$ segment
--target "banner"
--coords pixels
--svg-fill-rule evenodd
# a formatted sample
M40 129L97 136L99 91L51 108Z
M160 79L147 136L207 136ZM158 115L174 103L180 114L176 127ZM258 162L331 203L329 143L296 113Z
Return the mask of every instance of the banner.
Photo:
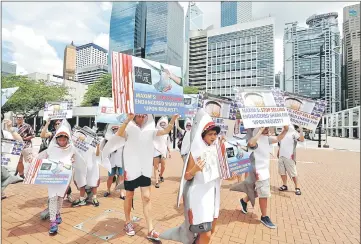
M72 141L74 145L79 151L80 153L84 154L92 153L92 151L88 149L92 148L90 147L95 148L99 144L100 140L97 136L96 133L89 128L86 127L82 128L78 126L74 126L74 127L72 131Z
M72 118L73 112L73 105L72 101L62 101L60 102L46 102L45 104L44 111L44 115L43 119L45 120L49 120L66 119Z
M1 89L1 107L5 105L5 104L11 97L19 88L20 87L14 87L12 88L5 88Z
M184 117L183 85L181 68L136 57L124 54L112 52L112 90L115 112L118 114L128 113L145 114L169 115L178 114Z
M240 175L247 172L250 172L252 169L250 158L251 153L247 151L247 147L246 140L240 140L233 138L228 138L223 147L222 153L225 160L221 161L221 166L220 164L221 169L220 171L222 179L226 179L231 178L233 174Z
M200 108L204 108L208 114L212 117L230 119L230 120L234 120L236 119L237 107L238 109L237 104L233 100L215 95L206 93L201 93L199 94L198 103L198 107Z
M322 100L312 100L311 98L307 98L290 93L284 92L285 105L287 108L290 118L291 122L295 125L301 126L310 130L315 131L321 118L324 113L327 103L326 101Z
M67 185L71 179L72 175L72 166L70 162L66 162L54 161L47 159L38 159L33 162L30 166L24 181L24 184L36 184L45 185L54 184Z
M185 93L184 98L184 109L185 109L184 113L186 118L193 118L197 112L198 108L198 94L194 94L186 95Z
M251 128L267 127L276 126L282 126L290 124L290 120L284 101L282 93L279 89L274 89L270 90L262 89L257 90L257 88L250 91L246 91L246 89L236 89L235 99L240 111L244 126L246 129Z
M1 166L5 166L12 169L16 169L22 152L24 147L24 143L23 142L9 139L2 138L1 141L1 149L2 147L1 154Z
M99 105L95 119L96 123L118 124L122 124L127 117L127 115L125 114L116 114L114 108L114 102L113 98L110 98L100 97Z

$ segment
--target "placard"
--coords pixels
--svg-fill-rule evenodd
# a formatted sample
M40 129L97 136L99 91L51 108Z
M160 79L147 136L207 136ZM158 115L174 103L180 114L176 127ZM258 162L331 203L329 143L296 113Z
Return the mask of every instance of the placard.
M226 125L224 119L220 118L212 118L214 122L216 125L216 126L220 127L221 131L220 130L219 136L226 136L228 131L228 125Z
M74 126L73 130L72 131L72 141L74 145L79 151L79 152L83 154L91 153L93 152L88 150L91 148L95 149L98 144L99 144L100 140L97 136L96 133L89 128L86 127L82 128L78 126Z
M226 179L231 178L233 174L240 175L247 172L250 172L252 169L250 158L251 153L247 151L247 145L246 140L241 140L234 138L228 138L224 144L222 152L224 160L220 164L221 170L220 169L222 179ZM220 145L217 146L220 147Z
M24 147L24 143L23 142L9 139L2 138L1 141L2 150L1 151L1 166L5 166L12 169L14 168L16 169L18 163L22 152Z
M112 52L112 91L114 102L114 109L117 114L129 113L144 114L171 115L178 114L184 117L183 85L181 68L136 57L116 52Z
M73 112L73 105L72 101L62 101L60 102L46 102L45 104L44 111L44 115L43 119L45 120L49 120L66 119L72 118Z
M253 90L248 91L244 88L243 90L238 88L236 91L235 100L240 110L245 129L254 128L276 126L282 126L290 124L290 120L284 101L282 93L279 89L274 89L270 90L262 89L257 90L257 88Z
M292 93L284 92L285 105L287 108L290 118L291 122L295 125L301 126L310 130L315 131L321 118L324 113L327 103L326 101L322 100L313 100L310 98L306 98Z
M198 107L200 108L204 108L207 113L212 117L230 119L230 120L234 120L236 119L237 107L238 109L237 104L233 100L215 95L201 92L202 93L199 93L198 103Z
M14 87L12 88L5 88L1 89L1 108L4 105L19 88L20 87Z
M24 181L24 184L28 184L51 185L55 184L59 185L67 185L72 177L72 167L71 162L67 162L55 161L47 159L38 159L33 162L30 166Z
M114 102L113 98L110 98L100 97L99 105L95 119L96 123L118 124L122 124L127 117L127 115L125 114L116 114L114 108Z
M188 94L190 95L185 94L184 97L184 107L185 111L184 113L186 118L194 118L195 114L197 113L198 107L198 94Z

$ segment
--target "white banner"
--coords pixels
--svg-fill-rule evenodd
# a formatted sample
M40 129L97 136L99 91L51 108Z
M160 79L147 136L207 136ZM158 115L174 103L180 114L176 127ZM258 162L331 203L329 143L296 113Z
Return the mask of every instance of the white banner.
M13 140L2 138L1 141L2 150L1 153L1 166L5 166L12 169L14 168L16 169L18 163L22 152L24 147L24 143L20 141Z
M100 97L99 105L95 119L96 123L118 124L121 124L127 118L127 114L116 114L114 108L114 102L113 98L110 98Z
M70 101L62 101L60 102L46 102L45 104L44 111L44 115L43 119L45 120L49 120L64 119L72 118L73 112L73 103Z

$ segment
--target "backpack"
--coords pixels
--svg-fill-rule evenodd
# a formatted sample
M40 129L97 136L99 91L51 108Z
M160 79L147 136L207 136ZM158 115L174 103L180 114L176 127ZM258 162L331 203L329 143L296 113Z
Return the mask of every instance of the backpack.
M183 135L179 140L177 144L177 146L179 149L180 150L181 150L182 144L183 139L186 133L186 130Z

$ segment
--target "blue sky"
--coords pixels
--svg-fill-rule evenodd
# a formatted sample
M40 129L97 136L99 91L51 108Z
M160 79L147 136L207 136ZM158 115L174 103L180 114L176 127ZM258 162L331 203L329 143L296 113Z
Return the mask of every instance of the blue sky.
M75 45L81 45L93 42L107 49L109 44L108 36L111 7L111 2L2 2L2 60L14 63L18 65L17 74L23 74L37 72L62 75L64 47L73 41ZM275 18L275 73L283 68L282 54L282 43L284 23L298 21L301 25L305 25L305 20L313 14L318 14L330 12L339 12L339 28L342 29L342 8L356 3L348 2L311 3L307 2L253 2L253 17L258 18L270 15ZM216 28L220 26L220 2L203 2L198 5L204 13L204 28L212 24ZM186 12L187 2L180 2Z

